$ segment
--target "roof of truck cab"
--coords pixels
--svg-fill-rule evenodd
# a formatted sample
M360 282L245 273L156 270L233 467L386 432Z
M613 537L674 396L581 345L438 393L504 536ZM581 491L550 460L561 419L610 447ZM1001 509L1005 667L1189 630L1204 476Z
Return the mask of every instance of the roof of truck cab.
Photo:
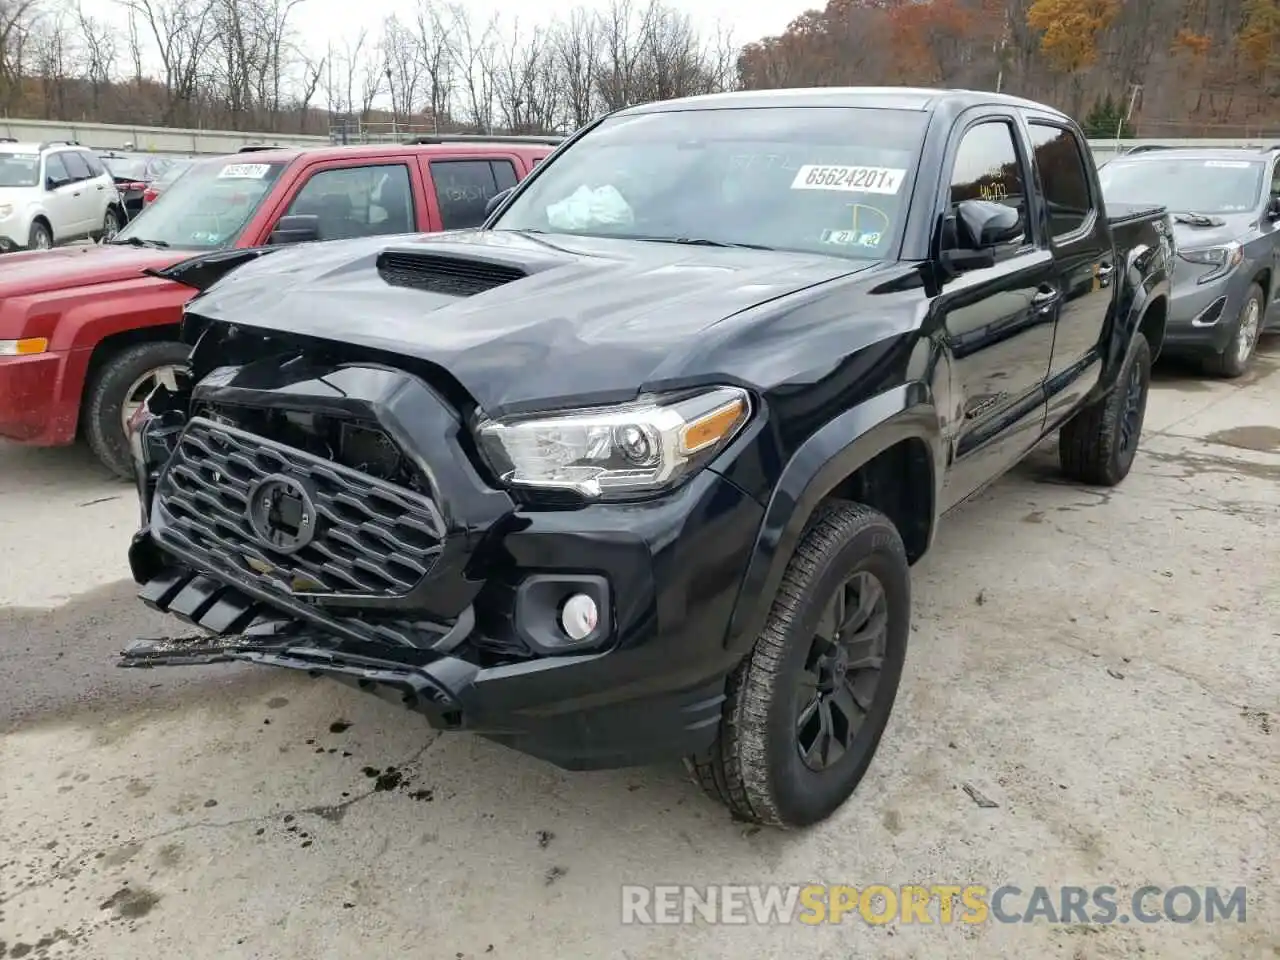
M442 157L463 153L473 155L535 152L548 153L555 147L551 144L510 142L457 141L431 144L399 144L395 143L338 145L300 146L259 149L247 152L223 154L199 159L194 162L253 163L288 163L304 155L311 159L324 160L347 158L372 158L422 155Z
M821 87L739 91L702 95L638 105L622 110L619 114L642 114L687 109L782 107L832 107L890 109L931 112L945 105L955 111L983 105L1025 108L1066 117L1059 111L1046 105L1022 98L985 91L905 87Z

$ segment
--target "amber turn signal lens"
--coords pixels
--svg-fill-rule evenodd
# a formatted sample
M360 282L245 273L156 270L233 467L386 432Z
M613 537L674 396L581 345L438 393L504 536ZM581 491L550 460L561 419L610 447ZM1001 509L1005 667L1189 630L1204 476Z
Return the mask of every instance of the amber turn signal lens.
M682 453L691 454L714 444L732 433L739 425L747 413L746 402L739 398L693 421L683 428L680 436Z
M46 352L48 348L48 339L41 337L12 340L0 340L0 356L25 356L41 354Z

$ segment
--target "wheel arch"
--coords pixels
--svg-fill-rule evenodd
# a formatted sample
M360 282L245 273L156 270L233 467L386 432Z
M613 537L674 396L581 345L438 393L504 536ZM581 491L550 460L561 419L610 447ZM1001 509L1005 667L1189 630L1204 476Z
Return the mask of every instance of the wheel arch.
M803 443L787 463L768 501L725 638L725 647L737 653L745 652L763 627L787 565L817 508L828 499L847 499L884 511L898 528L912 564L929 549L936 525L944 465L940 420L925 384L914 382L880 394L828 422Z
M93 385L101 371L112 358L124 350L137 344L169 341L180 342L180 324L160 324L151 326L129 329L106 335L97 341L90 354L83 381L85 386L81 393L79 412L78 432L83 433L83 428L86 408L90 400Z

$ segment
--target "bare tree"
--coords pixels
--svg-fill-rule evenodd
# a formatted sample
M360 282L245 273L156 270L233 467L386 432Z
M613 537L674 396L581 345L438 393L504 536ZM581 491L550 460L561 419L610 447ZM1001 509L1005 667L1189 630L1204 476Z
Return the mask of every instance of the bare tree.
M448 28L448 17L433 0L424 0L416 13L416 30L417 54L426 75L428 90L427 107L434 130L438 132L442 121L447 121L453 94L454 74L454 64L453 55L447 38Z
M465 6L459 3L450 7L450 29L446 39L462 93L462 113L466 123L474 127L482 134L492 132L494 125L495 75L498 55L498 28L496 16L492 17L481 27L472 22Z
M155 44L162 70L165 99L162 122L169 125L179 122L191 122L206 44L216 29L213 13L215 0L125 0L125 5L138 16L141 29L149 34Z
M584 8L575 8L567 21L556 25L552 41L557 66L561 76L564 123L571 129L581 128L597 114L596 78L599 67L598 39L600 34L596 18Z
M116 43L117 37L107 24L92 16L80 5L76 10L83 60L84 78L89 85L92 109L96 116L101 110L103 94L110 86L116 75L118 51Z
M393 14L385 20L381 46L381 54L391 105L393 122L408 121L416 111L425 71L414 32Z
M0 0L0 100L8 112L18 100L26 74L26 48L38 10L35 0Z

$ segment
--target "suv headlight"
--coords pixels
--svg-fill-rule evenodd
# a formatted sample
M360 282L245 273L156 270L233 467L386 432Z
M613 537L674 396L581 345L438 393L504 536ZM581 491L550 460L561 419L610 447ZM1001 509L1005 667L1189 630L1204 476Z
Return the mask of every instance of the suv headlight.
M718 387L700 392L648 397L631 403L558 412L552 414L483 421L477 428L482 450L504 483L520 487L568 490L593 499L624 499L673 487L720 452L749 420L751 403L746 391L736 387Z
M1218 278L1227 273L1243 260L1243 249L1239 243L1232 242L1224 245L1195 249L1178 248L1178 256L1191 263L1209 266L1215 268L1197 278L1197 283L1204 283Z
M0 204L0 220L7 219L13 212L13 204Z

